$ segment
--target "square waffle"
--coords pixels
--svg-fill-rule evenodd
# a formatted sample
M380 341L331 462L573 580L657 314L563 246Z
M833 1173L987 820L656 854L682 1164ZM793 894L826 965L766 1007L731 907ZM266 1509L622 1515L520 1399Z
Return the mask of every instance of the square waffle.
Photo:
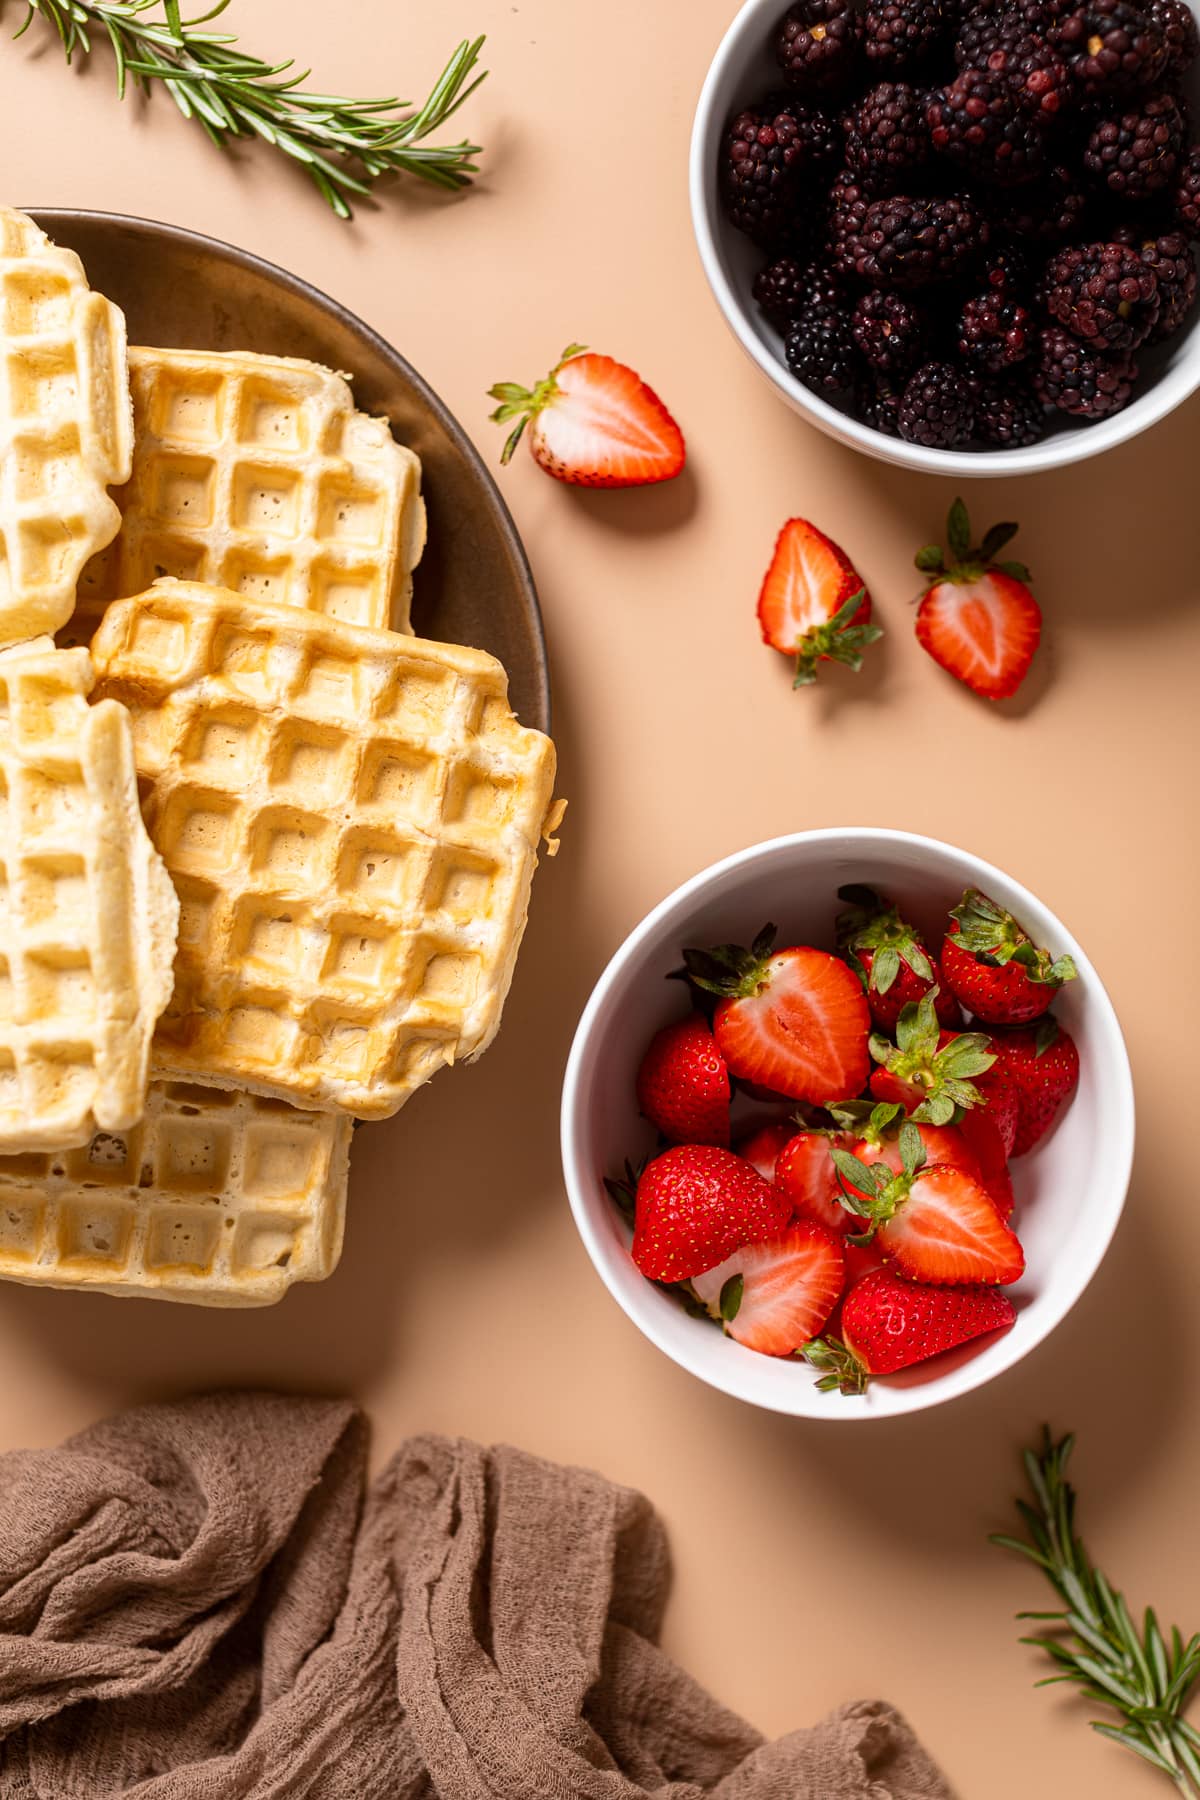
M79 576L89 558L113 539L121 518L107 487L128 480L131 466L132 432L123 315L110 302L90 290L78 256L53 245L29 217L6 208L0 211L0 647L58 630L72 615Z
M346 379L313 363L251 354L132 348L128 355L135 428L132 478L117 497L123 519L113 544L88 566L81 582L76 614L62 641L88 643L109 600L138 594L162 576L193 580L366 625L408 630L413 569L425 544L425 517L418 457L393 439L387 421L357 412Z
M337 1266L343 1235L351 1122L332 1114L299 1111L283 1103L237 1092L169 1083L151 1083L143 1120L125 1132L98 1134L84 1147L64 1152L0 1156L0 1277L30 1284L187 1301L215 1307L273 1304L293 1283L323 1280Z
M147 835L139 809L131 720L125 709L111 700L88 705L94 670L86 650L56 650L43 638L0 655L0 1151L82 1146L97 1128L124 1130L142 1114L153 1027L169 996L179 906L171 882Z
M92 647L102 690L130 708L147 825L180 893L181 917L174 994L155 1035L155 1073L224 1083L366 1118L389 1116L440 1066L481 1053L497 1031L526 917L539 838L549 826L556 755L548 737L520 726L508 706L505 670L484 652L376 631L197 585L169 581L109 608Z

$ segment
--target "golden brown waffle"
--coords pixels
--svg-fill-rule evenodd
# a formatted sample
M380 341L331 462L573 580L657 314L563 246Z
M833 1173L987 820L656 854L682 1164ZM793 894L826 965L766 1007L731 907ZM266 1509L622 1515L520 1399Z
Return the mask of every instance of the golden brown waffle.
M74 252L54 246L29 217L0 208L0 469L0 647L56 630L71 617L79 576L89 558L114 538L121 517L106 488L130 477L132 435L123 315L109 301L89 290L82 265Z
M141 1116L153 1027L169 996L179 906L169 878L147 835L139 809L130 716L114 701L87 704L94 673L86 650L56 650L44 638L0 655L0 1151L70 1147L86 1143L95 1129L123 1130Z
M123 514L119 536L83 573L76 613L61 641L88 643L109 600L139 594L161 576L194 580L364 625L408 631L413 569L424 546L425 522L418 458L393 439L387 421L358 413L344 378L309 362L248 354L132 348L128 356L136 428L132 478L117 498Z
M87 1146L67 1152L0 1157L0 1278L33 1284L233 1307L273 1304L293 1283L322 1280L335 1269L342 1243L352 1122L329 1113L301 1112L281 1102L210 1087L151 1083L144 1120L125 1132L97 1134Z
M174 995L155 1036L155 1073L226 1083L364 1117L389 1116L441 1065L480 1054L496 1032L525 922L537 847L551 807L556 755L548 737L520 726L508 706L505 670L486 653L362 628L187 583L162 582L145 595L110 606L93 646L102 691L130 707L147 824L179 891L182 909Z

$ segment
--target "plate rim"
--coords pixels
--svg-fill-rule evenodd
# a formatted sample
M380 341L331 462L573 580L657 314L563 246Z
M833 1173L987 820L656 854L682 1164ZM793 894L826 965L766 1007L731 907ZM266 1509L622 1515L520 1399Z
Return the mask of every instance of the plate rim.
M241 246L182 225L106 209L63 206L24 206L20 208L53 236L53 223L80 219L133 230L150 237L166 237L247 268L333 314L349 329L361 335L376 353L391 360L429 408L488 493L527 602L537 653L532 685L541 716L535 724L549 736L553 720L549 663L542 610L528 554L503 494L469 434L429 382L389 340L347 305L306 279Z

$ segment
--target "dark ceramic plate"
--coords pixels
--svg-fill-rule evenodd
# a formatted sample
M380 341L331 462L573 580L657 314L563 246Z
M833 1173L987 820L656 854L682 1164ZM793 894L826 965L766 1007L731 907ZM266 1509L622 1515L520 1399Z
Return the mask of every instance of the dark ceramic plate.
M482 648L497 656L508 670L513 707L525 725L549 729L550 701L545 646L535 588L520 539L492 478L452 414L404 358L362 321L316 288L245 251L178 227L116 214L70 209L39 209L32 214L53 239L79 253L92 286L119 304L127 317L129 341L172 348L235 349L310 359L352 375L357 404L365 411L389 417L397 437L421 456L429 541L415 575L413 627L421 635Z

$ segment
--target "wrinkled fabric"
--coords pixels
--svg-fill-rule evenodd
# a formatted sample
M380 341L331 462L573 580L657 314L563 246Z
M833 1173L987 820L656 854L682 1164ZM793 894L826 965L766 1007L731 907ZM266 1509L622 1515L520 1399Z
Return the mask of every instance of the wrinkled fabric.
M85 1800L118 1794L145 1800L609 1800L954 1800L949 1787L901 1717L882 1701L858 1701L772 1744L716 1702L657 1648L670 1573L664 1531L647 1500L588 1471L558 1467L517 1451L434 1437L410 1439L368 1490L366 1422L348 1402L228 1393L133 1410L81 1433L57 1449L0 1456L0 1792L6 1800Z

